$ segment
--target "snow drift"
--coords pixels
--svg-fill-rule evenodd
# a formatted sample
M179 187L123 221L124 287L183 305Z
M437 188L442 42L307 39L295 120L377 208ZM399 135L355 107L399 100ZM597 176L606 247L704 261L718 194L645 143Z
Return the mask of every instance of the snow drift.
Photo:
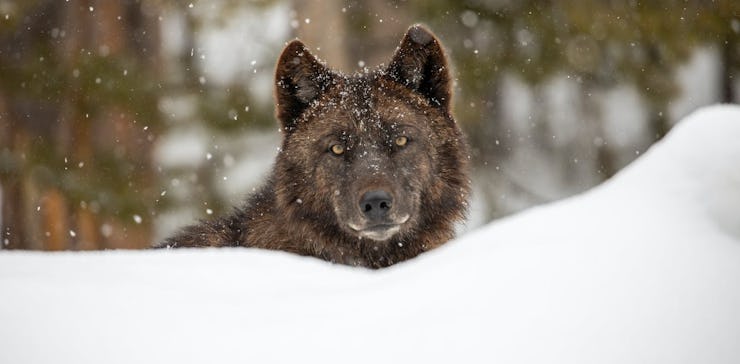
M740 106L714 106L689 115L667 137L612 180L580 196L528 211L492 224L411 261L380 271L353 269L284 253L243 249L221 249L156 251L116 251L81 253L0 252L0 363L284 362L422 362L587 363L740 363Z

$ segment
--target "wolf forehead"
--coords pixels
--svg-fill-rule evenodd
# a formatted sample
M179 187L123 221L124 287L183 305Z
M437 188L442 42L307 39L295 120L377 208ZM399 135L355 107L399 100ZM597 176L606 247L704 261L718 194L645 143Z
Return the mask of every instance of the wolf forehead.
M409 91L406 87L386 78L381 70L374 73L337 77L329 88L321 95L310 103L302 115L295 120L298 128L305 127L318 128L322 125L328 127L345 127L360 131L367 131L377 127L390 132L398 126L405 125L425 129L429 123L444 117L442 113L437 113L435 108L431 108L428 100L417 94Z

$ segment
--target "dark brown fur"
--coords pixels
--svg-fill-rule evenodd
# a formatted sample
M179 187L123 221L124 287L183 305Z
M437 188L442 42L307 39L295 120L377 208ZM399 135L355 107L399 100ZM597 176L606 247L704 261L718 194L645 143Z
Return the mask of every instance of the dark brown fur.
M286 46L277 64L276 73L277 116L284 131L282 148L269 179L243 206L227 216L193 225L161 243L159 247L204 247L241 246L280 250L318 257L332 262L378 268L400 262L441 245L454 236L454 224L464 218L469 192L467 143L450 112L450 75L445 56L439 42L429 31L418 25L409 29L388 66L384 69L347 76L329 70L315 59L299 40L293 41ZM379 190L388 197L386 205L373 205L367 202ZM339 155L331 153L331 145L339 144L345 151ZM401 146L395 144L399 137L407 137L408 143Z

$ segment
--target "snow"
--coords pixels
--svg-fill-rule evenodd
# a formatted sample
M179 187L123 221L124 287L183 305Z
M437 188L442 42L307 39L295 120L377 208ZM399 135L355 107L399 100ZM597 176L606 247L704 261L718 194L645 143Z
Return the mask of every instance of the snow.
M608 182L579 196L533 209L493 223L408 262L380 271L350 268L285 253L244 249L227 249L42 253L0 251L0 363L325 362L671 363L740 363L740 142L740 106L714 106L688 115L667 137Z

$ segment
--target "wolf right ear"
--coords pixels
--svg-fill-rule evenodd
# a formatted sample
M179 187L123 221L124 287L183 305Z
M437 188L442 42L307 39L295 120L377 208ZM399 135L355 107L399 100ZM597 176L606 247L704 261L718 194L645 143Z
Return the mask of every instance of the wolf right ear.
M395 81L423 95L435 105L441 106L445 110L449 110L451 101L450 80L450 72L444 52L438 40L431 32L421 25L417 24L409 28L386 70L387 74Z
M313 56L299 40L292 40L285 48L279 58L276 68L275 79L276 85L277 117L286 131L292 131L295 127L295 121L311 103L321 95L333 81L333 73Z

